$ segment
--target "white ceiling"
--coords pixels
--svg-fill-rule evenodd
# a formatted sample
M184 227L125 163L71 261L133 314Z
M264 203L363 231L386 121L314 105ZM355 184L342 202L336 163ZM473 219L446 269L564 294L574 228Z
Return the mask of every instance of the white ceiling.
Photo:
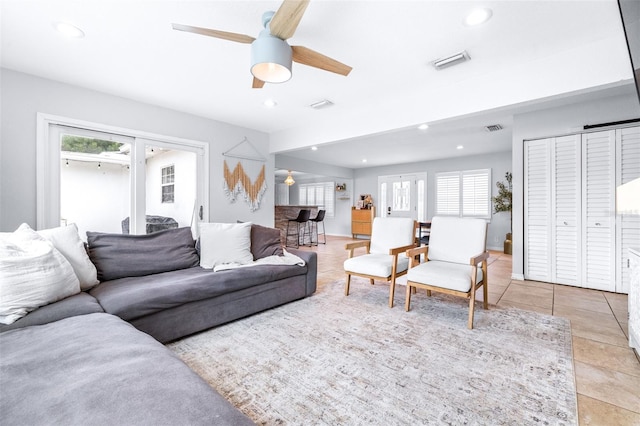
M263 11L278 9L280 1L56 0L1 0L1 63L3 67L270 133L272 152L353 168L510 150L513 113L569 101L568 95L601 96L633 90L628 84L632 76L615 0L497 1L340 1L312 0L290 44L306 46L354 67L351 74L345 77L295 63L291 81L252 90L249 68L250 45L171 30L172 22L258 36ZM433 70L430 61L467 49L472 60L441 71ZM462 25L465 15L479 5L493 9L493 19L475 28ZM73 41L62 37L52 28L55 21L68 21L83 29L87 37ZM326 98L336 105L322 110L312 110L308 105ZM505 130L487 134L484 125L502 124ZM421 122L430 122L430 129L421 132L414 127ZM271 98L279 105L269 110L262 103ZM464 150L455 150L463 139ZM318 151L310 151L310 145L318 145Z

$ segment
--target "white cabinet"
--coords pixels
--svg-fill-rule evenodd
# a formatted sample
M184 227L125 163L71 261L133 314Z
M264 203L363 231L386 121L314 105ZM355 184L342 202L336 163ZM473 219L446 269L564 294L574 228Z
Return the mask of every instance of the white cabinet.
M530 279L617 292L628 292L629 275L627 267L627 249L640 241L640 218L632 216L615 216L615 190L617 186L640 176L640 128L634 127L535 140L525 142L525 278Z

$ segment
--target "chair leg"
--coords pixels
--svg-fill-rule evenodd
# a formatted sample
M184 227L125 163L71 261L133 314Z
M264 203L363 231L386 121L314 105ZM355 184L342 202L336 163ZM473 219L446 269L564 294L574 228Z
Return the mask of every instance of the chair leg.
M371 278L370 280L370 284L373 285L374 285L374 279Z
M488 308L488 288L487 283L485 280L483 283L483 307L486 311Z
M473 329L474 308L475 306L475 290L472 290L470 297L469 307L468 328L469 329Z
M426 290L427 296L430 297L431 297L431 290Z
M395 276L394 279L392 279L390 286L389 305L390 308L393 308L394 301L395 285Z
M347 274L347 276L345 286L345 296L347 296L349 295L350 283L351 279L351 275L349 274Z
M322 244L326 244L326 232L324 223L323 221L319 223L321 223L322 224L323 228L322 235L323 233L323 240ZM319 244L319 237L317 233L318 231L317 229L318 225L316 222L316 230L317 240Z
M405 307L405 311L409 311L410 309L410 304L412 288L414 292L415 291L415 287L410 286L408 282L406 288Z

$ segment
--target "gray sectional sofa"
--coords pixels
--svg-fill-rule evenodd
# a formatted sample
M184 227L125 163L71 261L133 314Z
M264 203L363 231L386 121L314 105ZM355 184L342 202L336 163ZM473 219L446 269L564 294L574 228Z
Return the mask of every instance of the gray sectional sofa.
M215 272L200 267L198 254L189 228L178 228L144 236L88 233L89 256L97 268L100 283L90 290L39 308L9 325L0 325L0 376L5 389L0 396L0 411L3 423L16 424L253 424L250 420L228 403L159 342L163 343L311 295L316 289L317 261L316 252L288 250L304 260L306 265L262 265ZM255 249L268 254L271 249L257 239ZM269 228L256 227L256 234L270 233ZM279 246L279 231L275 230L278 244L270 246L276 251ZM252 227L252 252L254 248L254 232Z

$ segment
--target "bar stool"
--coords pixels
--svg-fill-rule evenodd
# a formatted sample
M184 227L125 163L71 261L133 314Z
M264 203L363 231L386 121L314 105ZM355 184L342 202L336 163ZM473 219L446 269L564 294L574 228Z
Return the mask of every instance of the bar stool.
M318 225L322 223L323 229L322 233L324 237L324 242L321 243L326 245L326 236L324 222L324 218L327 210L319 210L315 218L310 218L310 223L312 229L311 238L312 245L313 243L313 236L315 233L315 245L319 245L319 232Z
M306 209L301 209L297 217L293 219L288 219L287 226L286 240L285 244L288 248L289 244L289 236L296 236L296 244L295 246L297 249L300 245L300 231L302 227L302 245L304 245L305 235L309 235L310 244L311 246L311 236L308 230L308 223L310 215L310 210ZM295 223L294 228L295 232L290 232L290 224Z

